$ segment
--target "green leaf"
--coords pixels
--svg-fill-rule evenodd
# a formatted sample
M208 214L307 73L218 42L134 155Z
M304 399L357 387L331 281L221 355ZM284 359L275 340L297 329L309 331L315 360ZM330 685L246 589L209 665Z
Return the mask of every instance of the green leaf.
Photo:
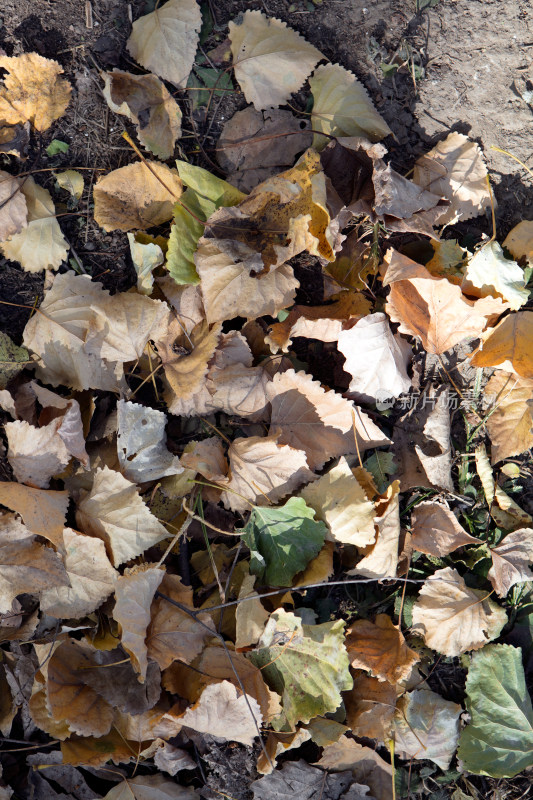
M15 345L7 334L0 332L0 389L5 389L8 383L20 372L25 368L26 362L30 361L30 354L26 348Z
M174 210L174 218L169 239L166 266L170 274L178 284L197 284L199 280L193 258L200 238L204 232L203 224L213 212L222 206L232 206L244 199L245 195L230 184L205 170L178 159L176 163L181 180L188 186Z
M193 110L201 106L205 106L209 103L210 95L213 94L217 96L223 95L228 91L233 91L234 87L229 72L220 72L212 68L194 66L194 72L190 73L187 83L187 88L192 90L190 96Z
M374 454L364 461L363 467L371 473L375 481L379 494L383 493L386 489L390 482L388 478L397 471L397 466L394 461L394 455L390 452L376 450Z
M512 777L533 764L533 708L526 686L520 648L499 644L487 646L473 656L466 683L467 707L472 719L460 736L458 754L466 770L475 774L482 774L497 778Z
M46 152L49 157L52 157L60 153L64 153L68 152L69 148L69 144L57 139L53 139L50 144L46 149Z
M283 506L271 508L267 507L254 507L248 522L242 530L242 538L251 551L250 571L259 577L261 581L272 586L291 586L294 576L305 568L311 559L318 555L324 542L327 530L325 523L314 519L315 511L307 506L303 498L290 498Z
M315 716L334 712L342 702L341 692L349 690L354 686L349 671L349 661L344 642L344 624L342 620L315 625L306 625L293 613L278 608L271 616L260 639L257 649L249 654L251 661L259 668L270 687L282 695L283 713L272 722L276 729L293 730L297 722L307 723Z

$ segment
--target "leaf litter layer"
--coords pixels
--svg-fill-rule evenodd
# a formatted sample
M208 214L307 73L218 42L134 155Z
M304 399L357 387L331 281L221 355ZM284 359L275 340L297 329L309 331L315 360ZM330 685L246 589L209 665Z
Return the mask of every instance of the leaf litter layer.
M442 227L486 212L493 201L480 147L460 134L450 134L413 165L412 180L391 169L385 146L377 142L390 132L358 79L336 65L280 20L248 11L230 23L226 58L251 112L229 120L220 138L230 179L172 156L182 133L180 91L189 81L202 15L195 0L171 0L135 22L127 50L147 72L102 74L103 94L112 111L131 120L146 156L128 134L133 162L100 177L93 187L94 219L105 231L127 231L138 287L112 296L69 250L50 192L23 174L15 147L10 170L1 174L0 249L29 272L45 272L45 297L24 329L22 348L4 333L0 338L0 405L10 479L0 484L1 733L9 740L22 724L51 749L28 757L35 792L55 792L46 775L66 791L69 780L86 787L92 797L200 797L201 774L190 754L204 756L216 740L253 748L260 778L249 786L255 797L283 796L288 784L303 797L390 798L394 781L401 792L404 761L425 762L415 773L454 782L462 797L470 774L510 778L531 765L531 704L524 700L520 720L513 709L527 693L520 646L489 644L526 617L533 559L533 519L520 506L521 457L532 446L529 282L533 238L520 224L502 245L491 239L468 248ZM29 53L4 59L1 135L9 136L18 125L37 137L63 115L71 90L57 62ZM462 659L470 720L461 718L462 707L432 689L434 660ZM478 368L474 392L456 385L440 357L468 345L472 368ZM421 371L423 358L437 357L448 387L429 387ZM309 741L317 754L317 767L294 758L278 766L278 756ZM309 81L309 112L278 108ZM79 171L57 181L76 201L85 179ZM86 782L89 767L115 783L96 796ZM338 585L357 593L348 607L339 603ZM463 417L460 443L451 424Z

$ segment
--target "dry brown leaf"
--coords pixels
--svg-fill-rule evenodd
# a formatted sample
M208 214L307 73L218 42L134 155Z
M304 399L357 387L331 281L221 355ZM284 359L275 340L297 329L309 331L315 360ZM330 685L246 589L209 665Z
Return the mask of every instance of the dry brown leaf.
M251 274L251 269L255 269L258 274L263 271L263 262L260 255L245 244L228 240L220 240L214 241L201 238L194 259L201 282L201 289L207 321L211 324L241 316L247 318L266 315L275 316L283 309L291 305L294 299L299 283L295 277L292 267L286 264L264 275Z
M176 141L181 135L181 110L162 82L154 74L136 75L118 70L101 74L105 83L103 94L112 111L126 116L136 124L139 140L148 150L162 160L168 160L173 154Z
M11 514L0 514L0 613L6 613L11 611L13 601L17 595L24 593L37 594L41 591L56 586L68 586L69 579L61 560L55 551L38 543L34 535Z
M215 435L198 442L190 443L194 446L182 456L182 462L185 467L192 470L196 473L200 473L206 480L214 482L222 481L226 478L228 470L228 465L224 453L224 448L221 439Z
M533 262L533 221L529 220L523 220L511 229L511 230L504 241L503 246L508 249L515 259L525 258L529 263Z
M259 754L257 762L257 771L263 775L270 775L275 767L277 757L286 751L300 747L303 743L311 738L310 732L306 728L301 728L296 731L288 733L276 732L269 732L264 744L265 750Z
M0 153L4 153L7 155L12 155L22 159L26 159L28 154L29 141L30 137L30 124L26 123L12 126L5 125L0 121Z
M241 585L238 598L248 598L236 606L235 616L236 622L236 632L235 645L236 649L246 648L257 643L262 634L269 615L258 597L257 592L253 591L255 582L255 576L250 575L246 575Z
M533 521L532 517L519 506L494 480L493 474L484 444L476 446L475 455L475 461L476 469L482 485L490 514L498 526L504 530L514 530L521 527L531 525Z
M533 447L533 418L532 413L533 379L525 379L501 370L496 370L485 387L484 396L491 400L490 415L484 422L491 441L491 461L493 465L512 456L519 455Z
M39 672L34 681L32 690L32 694L28 702L28 707L31 718L36 725L51 736L62 741L68 738L71 734L70 728L64 720L55 721L48 707L47 694L44 679L40 680L38 676Z
M481 214L491 203L491 196L487 181L487 170L480 147L461 133L452 132L427 153L419 158L415 164L413 180L423 188L448 199L450 203L449 210L438 220L439 224L452 224L460 220L464 221Z
M260 727L262 723L262 717L260 708L256 700L252 696L247 696L247 700L233 684L225 680L218 683L207 686L203 691L199 701L178 718L183 725L191 728L201 733L206 733L227 740L239 742L252 747L255 737L260 735Z
M260 110L285 104L290 95L299 90L317 62L323 58L322 54L295 31L276 18L268 18L259 11L245 11L243 16L229 23L229 34L235 74L247 101Z
M493 564L487 575L499 597L506 597L511 587L517 583L532 581L533 575L528 568L529 564L533 563L533 528L522 528L507 535L500 544L491 551Z
M352 575L361 574L373 578L383 578L396 576L399 552L400 523L399 512L399 501L400 481L394 481L376 504L376 511L375 524L377 528L376 542L365 549L365 557L347 574Z
M148 656L156 661L162 669L166 669L175 659L189 663L193 661L203 648L205 642L211 635L210 630L215 631L214 624L207 613L199 613L198 621L160 596L152 602L151 609L152 620L147 633L146 642L148 649ZM160 592L183 605L193 609L192 590L188 587L183 586L179 577L174 575L165 575L159 588Z
M165 5L158 7L152 12L136 20L133 24L131 34L127 42L127 48L133 59L146 69L180 87L185 86L193 64L198 42L198 35L202 22L200 8L196 0L170 0Z
M446 507L436 501L425 501L417 505L413 512L411 520L412 536L411 541L412 547L420 552L440 558L449 554L458 548L471 544L480 544L481 540L468 534L459 523L455 514Z
M70 585L47 588L41 593L41 609L47 614L60 618L80 618L95 611L113 591L117 574L108 559L103 542L93 537L83 535L67 527L63 532L63 538L65 553L63 558Z
M125 574L117 579L115 589L116 602L113 612L113 618L119 623L121 635L121 645L130 656L131 662L138 677L139 682L145 683L148 665L147 654L147 648L145 643L147 628L150 623L150 608L154 595L165 575L164 570L144 563L141 569L132 571L126 570Z
M167 301L174 310L182 326L182 330L190 334L197 324L201 322L205 317L201 292L198 284L192 285L177 285L173 278L168 275L164 277L159 277L155 279L156 285L162 292Z
M326 541L323 547L316 557L310 561L304 571L297 574L294 578L294 586L300 586L312 583L326 583L334 572L334 566L333 559L336 548L334 542Z
M114 566L134 558L169 535L167 530L152 514L139 495L134 484L127 480L119 473L105 467L96 471L91 492L84 492L77 506L76 519L81 530L104 541Z
M407 646L403 635L387 614L378 614L374 623L363 619L357 620L346 630L346 645L352 667L368 671L380 680L395 684L403 680L411 673L412 667L419 660L419 656Z
M350 72L336 63L318 66L309 82L313 97L312 126L314 130L335 136L366 137L374 142L380 140L392 132L373 105L363 84ZM314 148L321 149L330 141L329 137L315 133L313 144Z
M230 466L229 479L226 484L221 499L226 507L239 512L249 510L252 504L263 505L276 502L297 489L300 485L313 479L314 475L308 467L305 453L301 450L278 443L278 436L270 435L266 437L255 436L247 438L238 438L233 441L228 451Z
M110 732L113 720L114 710L99 694L82 682L83 668L87 666L87 654L88 648L72 639L68 639L59 644L50 657L48 665L47 696L51 714L56 721L65 721L73 733L83 736L101 736Z
M36 53L24 53L14 57L0 56L0 68L7 70L3 86L0 90L0 119L5 123L14 124L30 122L37 131L43 132L49 128L55 120L61 117L69 104L71 93L71 87L68 81L59 77L64 71L56 61L42 57Z
M477 650L497 637L507 621L507 613L490 598L490 594L482 590L470 589L457 571L448 567L437 571L425 581L413 610L413 631L422 635L427 646L447 656L454 657L470 650Z
M28 209L25 196L21 189L20 182L8 173L0 169L0 242L4 242L7 239L20 232L27 224Z
M334 342L338 340L345 323L350 323L367 315L371 309L370 302L359 292L343 292L339 299L328 305L314 306L307 306L295 305L283 322L276 323L271 326L268 335L265 339L273 353L280 351L288 352L293 337L313 338L326 342Z
M224 125L217 146L217 159L222 168L228 175L228 181L244 192L248 192L268 177L292 166L296 156L310 146L312 141L312 133L307 130L310 126L309 122L296 118L289 110L270 110L265 112L257 111L250 106L241 111L237 111Z
M360 402L373 402L377 399L396 397L407 392L411 386L411 380L406 373L410 348L404 348L392 333L386 316L382 313L374 313L364 317L348 330L341 331L338 338L338 350L345 356L344 371L352 376L348 391Z
M311 469L319 469L331 458L391 443L367 415L333 390L326 391L306 373L290 370L278 373L267 386L267 394L272 406L270 433L279 435L279 441L305 452Z
M344 694L344 701L346 709L346 721L355 736L375 739L382 743L390 738L391 726L396 704L396 688L389 683L367 675L362 671L356 670L354 674L354 688L349 692Z
M303 488L301 495L308 506L314 509L317 519L323 520L327 524L330 540L363 547L374 543L376 536L374 524L375 510L374 505L367 497L363 489L353 474L346 459L342 456L338 463L316 481Z
M183 186L177 171L161 163L152 161L140 161L112 171L98 180L93 190L94 200L94 220L107 232L115 230L127 231L134 229L144 230L161 224L172 219L174 205L182 194Z
M376 800L391 800L391 787L394 777L392 767L372 749L358 743L354 740L343 736L339 741L324 748L322 756L317 763L322 769L336 772L348 769L352 771L356 781L368 786Z
M83 765L96 768L104 765L111 760L116 764L130 761L137 751L132 743L128 742L117 730L113 730L104 737L85 737L71 736L61 744L62 764Z
M30 175L21 184L20 192L24 195L27 206L27 224L21 231L2 243L0 248L5 256L11 260L19 262L25 271L34 273L47 269L57 269L67 257L69 246L64 237L56 217L56 211L54 203L48 190L38 185Z
M69 501L68 491L56 491L36 489L13 482L0 482L0 504L1 504L20 514L28 530L51 541L60 551L63 547L63 533Z
M513 372L525 379L533 379L533 350L530 345L533 340L533 311L520 311L506 317L494 328L489 330L483 335L481 344L471 357L471 363L478 367L497 366L504 371Z

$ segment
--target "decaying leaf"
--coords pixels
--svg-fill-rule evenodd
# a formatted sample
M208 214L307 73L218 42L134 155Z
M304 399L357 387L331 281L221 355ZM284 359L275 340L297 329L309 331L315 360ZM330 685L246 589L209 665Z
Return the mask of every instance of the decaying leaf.
M460 705L443 699L440 695L427 689L415 689L400 700L399 706L394 725L396 751L401 758L430 759L444 770L448 768L456 749L459 736L459 720L462 710Z
M255 580L255 576L251 575L246 575L242 583L239 592L239 599L245 598L251 598L238 604L235 611L236 634L235 641L235 646L237 650L241 648L246 648L257 643L264 629L266 622L269 618L269 614L262 604L257 593L253 591Z
M105 795L104 800L199 800L199 795L194 788L183 786L159 774L150 774L148 775L140 775L123 781L115 786Z
M533 221L529 220L522 220L510 231L503 243L504 247L510 252L515 259L525 258L530 264L533 260Z
M374 578L383 578L396 576L399 552L400 525L399 508L399 501L400 481L394 481L387 489L385 494L380 498L380 502L376 504L376 512L375 523L377 531L376 542L364 550L365 555L348 574L352 575L359 574Z
M337 800L341 797L351 800L372 800L367 794L368 787L360 786L361 792L356 793L350 771L333 774L324 773L301 759L297 761L285 762L281 768L252 783L251 787L253 791L254 800L272 800L276 797L280 800L289 800L296 797L300 800ZM345 791L350 787L350 792Z
M152 12L136 20L133 25L131 34L127 43L127 48L132 57L146 69L180 87L185 86L194 61L198 40L198 35L201 25L201 15L200 8L196 0L170 0Z
M528 301L529 291L525 286L526 282L523 269L516 262L505 257L502 247L496 242L487 241L468 260L461 287L466 294L482 297L491 296L500 296L507 302L512 310L517 310Z
M142 230L162 224L172 218L174 205L179 199L182 193L182 183L176 171L159 162L151 161L140 161L112 171L98 180L93 190L94 202L94 219L105 231L138 229Z
M162 412L120 399L117 404L117 442L118 456L124 477L136 484L184 472L178 456L173 456L167 449L165 427L168 417Z
M28 213L26 199L24 194L21 190L21 185L19 181L8 173L0 169L0 242L3 242L19 232L26 227Z
M390 738L393 717L395 710L397 698L396 687L385 681L370 676L361 670L355 670L353 674L354 688L343 696L346 709L346 722L354 735L375 739L380 742L384 742Z
M318 61L323 58L322 54L295 31L276 18L268 18L259 11L246 11L242 17L229 23L229 32L235 75L241 86L247 102L253 103L257 110L266 109L284 104L292 93L298 91Z
M448 567L437 571L425 581L413 610L413 630L421 634L429 647L447 656L456 656L469 650L479 649L492 640L496 638L507 621L507 613L492 600L486 591L468 588L463 579L456 570Z
M487 576L494 587L499 597L505 597L513 585L522 582L533 581L533 575L527 566L533 563L533 528L522 528L507 535L499 545L491 550L493 564Z
M501 369L509 372L513 372L523 378L533 379L533 356L531 345L533 338L533 311L519 311L506 317L493 328L489 329L482 337L482 345L476 349L471 358L472 364L478 367L497 366Z
M503 370L495 370L485 388L485 396L491 401L490 414L485 423L491 442L491 461L493 465L512 456L519 455L533 447L533 410L531 401L533 397L533 380L521 378L515 374L509 373Z
M79 171L71 169L66 170L55 174L55 179L58 187L70 193L72 205L76 205L80 200L84 190L84 181L83 176Z
M137 288L140 293L148 295L152 294L154 279L153 273L155 269L163 264L165 257L162 247L154 241L141 241L147 234L139 233L135 234L129 233L127 235L130 248L130 252L134 268L137 273Z
M151 152L163 161L172 157L176 141L181 135L181 110L164 85L155 75L136 75L118 70L102 74L105 83L103 94L112 111L126 116L136 124L140 142Z
M26 348L17 346L7 334L0 331L0 391L6 389L9 382L19 374L30 361L30 355Z
M262 723L261 711L257 702L253 697L247 696L248 704L245 698L233 684L228 681L222 681L205 688L198 702L186 711L184 715L178 718L182 724L199 732L208 733L227 740L237 741L247 745L251 746L255 737L259 735L258 728Z
M321 136L322 132L331 136L366 137L373 141L378 141L392 132L373 105L365 88L352 73L337 64L329 64L318 67L309 82L314 101L312 115L312 126L316 131L313 143L314 148L320 149L328 143L329 137Z
M418 504L413 512L411 521L412 533L411 543L414 549L429 555L440 557L446 556L458 548L471 544L480 544L481 540L468 534L459 523L456 516L445 506L434 501L426 501Z
M55 120L62 116L70 102L71 88L69 82L59 77L64 71L56 61L42 57L36 53L24 53L13 57L0 54L0 68L7 70L7 74L0 92L0 120L11 125L29 122L38 132L43 132L49 128Z
M395 684L404 679L410 674L412 667L419 659L416 653L408 647L401 632L386 614L378 614L374 623L367 620L356 620L346 631L346 646L351 663L354 668L367 670L374 676L383 681Z
M343 736L339 741L324 748L323 754L317 764L326 770L336 771L334 772L350 769L356 780L369 786L372 793L376 800L390 800L391 794L391 783L394 779L392 767L370 747L363 746L354 740Z
M20 514L28 530L51 541L58 549L62 549L63 533L69 501L69 495L67 491L56 491L37 489L13 482L0 482L0 503L10 509Z

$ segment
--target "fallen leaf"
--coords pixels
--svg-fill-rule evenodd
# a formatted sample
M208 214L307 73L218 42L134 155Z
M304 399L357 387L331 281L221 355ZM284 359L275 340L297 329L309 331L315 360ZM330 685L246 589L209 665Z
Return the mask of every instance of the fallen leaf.
M328 142L331 136L366 137L372 141L378 141L391 133L390 129L373 105L363 84L350 72L337 64L328 64L317 67L309 82L310 88L313 96L312 127L316 130L313 145L317 149L322 149ZM319 134L326 133L328 137Z
M61 560L55 551L38 543L34 535L11 514L0 514L0 562L1 566L0 589L0 613L7 613L11 611L12 603L16 596L24 593L37 594L41 591L56 586L68 586L69 579Z
M424 689L416 689L400 699L394 726L395 750L402 759L427 759L434 762L443 770L447 770L454 755L459 737L460 717L462 710L461 705L445 700L437 693Z
M275 764L277 757L288 750L299 748L303 742L310 740L310 732L304 728L301 728L296 731L289 733L269 732L264 745L266 753L263 751L259 756L257 762L257 771L262 775L270 775L275 768Z
M32 177L27 177L21 185L20 192L24 195L27 206L27 225L18 233L0 244L0 248L5 257L20 263L25 271L34 273L47 269L57 269L66 258L69 249L58 222L55 216L56 210L50 194L48 190L36 184Z
M498 636L507 621L507 613L490 598L490 594L482 590L470 589L456 570L448 567L438 570L425 581L413 610L413 631L422 635L427 646L447 656L453 657L470 650L479 649Z
M522 528L507 535L499 545L491 550L493 564L487 575L499 597L506 597L512 586L516 584L533 580L533 575L528 568L529 564L533 563L533 528Z
M348 657L343 641L344 622L340 620L318 625L304 625L301 619L290 612L280 609L272 613L256 649L250 653L251 662L260 668L265 679L282 697L283 714L279 725L274 722L274 728L281 729L286 723L292 730L297 722L308 722L317 715L335 711L341 702L340 692L352 689L352 680L348 670Z
M62 549L63 541L63 534L69 501L69 495L67 491L48 491L25 486L14 482L0 482L0 503L21 515L28 530L51 541L58 549Z
M494 480L493 474L484 444L479 444L475 451L475 459L476 469L481 482L490 513L498 526L505 530L514 530L523 526L527 526L533 524L533 519L528 513L523 511L513 499L508 495L501 488Z
M291 586L294 576L305 568L311 559L318 555L324 542L326 527L323 522L315 520L315 511L308 507L303 499L292 497L282 506L275 508L261 508L254 506L247 524L238 531L251 552L250 565L251 573L258 576L262 583L272 586Z
M307 729L311 734L311 738L318 746L323 747L337 741L341 736L349 731L346 725L343 725L335 720L319 716L312 720L306 725Z
M321 767L326 770L341 771L347 769L351 770L356 780L369 786L372 793L377 800L390 800L392 783L394 776L391 766L371 748L363 746L352 739L343 736L339 741L325 748L321 758L317 763Z
M533 710L525 679L521 649L506 645L488 645L480 652L473 655L466 682L467 709L472 719L462 732L459 741L458 758L468 771L475 774L489 775L498 778L511 777L533 765Z
M368 671L380 680L395 684L403 680L411 673L412 667L419 659L418 655L406 645L403 634L386 614L377 614L374 624L367 620L357 620L346 630L346 646L352 667Z
M103 94L112 112L126 116L136 125L139 141L151 152L163 161L169 159L173 154L176 142L181 136L181 110L162 82L154 74L136 75L118 70L102 74L104 85Z
M138 229L142 230L162 224L172 218L174 205L179 199L182 193L182 183L176 171L163 164L153 161L140 161L112 171L98 180L93 190L94 204L94 219L105 231Z
M383 313L375 313L364 317L348 330L341 331L338 338L338 349L345 357L344 370L350 374L352 379L348 390L360 402L374 402L376 398L397 397L411 388L411 381L407 374L408 355L392 334L387 318Z
M41 592L40 604L42 611L54 617L78 619L94 612L114 590L117 574L108 559L103 542L93 537L83 535L69 528L63 530L63 540L65 551L63 558L70 585L47 588Z
M129 762L132 757L132 744L124 740L123 736L117 731L112 729L110 733L101 737L85 737L71 736L65 741L61 742L62 764L83 765L96 768L104 765L111 760L115 763Z
M72 199L72 202L75 206L81 198L84 190L84 181L83 176L78 170L68 169L62 172L55 173L55 179L58 186L69 193Z
M169 743L162 740L161 747L158 748L154 756L154 763L159 770L174 776L180 771L186 769L197 769L197 762L184 750L176 747Z
M201 440L193 443L193 448L183 454L182 461L184 467L200 474L209 481L215 482L224 480L228 471L228 465L224 454L224 450L221 439L216 436Z
M487 181L487 169L479 146L462 134L452 132L431 150L416 161L414 168L413 181L425 189L446 198L450 201L450 208L439 220L439 224L453 224L460 220L464 221L480 215L491 203L491 195Z
M260 256L247 245L230 241L200 239L194 258L201 281L201 288L207 321L211 324L241 316L247 318L266 315L275 316L283 309L292 304L299 284L290 265L285 264L264 275L252 275L246 265L247 260L251 259L259 273L264 267Z
M364 787L365 792L356 795L345 791L350 787L354 788L350 771L334 774L323 773L320 769L310 766L305 760L301 760L285 762L281 768L262 778L251 783L254 800L291 800L296 797L300 800L338 800L341 796L351 800L364 800L368 786ZM373 800L369 796L366 800Z
M503 243L503 245L511 254L516 259L525 258L530 264L533 260L533 221L529 220L522 220L512 228Z
M433 275L439 277L447 277L450 282L460 285L463 277L465 261L465 249L459 245L456 239L448 239L446 240L433 240L431 244L433 251L433 256L425 265L426 269Z
M253 589L255 582L255 576L251 575L246 575L240 587L238 599L242 601L236 606L235 613L236 630L235 645L237 650L246 648L257 643L264 629L266 622L270 616L262 604L257 593ZM244 602L242 598L247 598Z
M323 56L316 48L304 40L298 33L276 18L267 18L262 12L249 10L236 20L230 21L228 26L235 76L241 87L247 102L252 103L258 111L285 104L291 94L299 90L316 64Z
M21 231L26 227L27 223L28 210L25 196L21 189L21 183L7 172L0 170L0 242L3 242Z
M128 778L115 786L106 794L103 800L199 800L199 793L193 788L180 785L159 774L152 774Z
M138 240L139 234L127 234L133 266L137 274L137 290L141 293L147 295L152 295L154 279L153 271L163 264L165 257L162 249L160 245L153 242L143 242Z
M168 417L162 412L127 401L119 400L117 404L117 447L119 460L124 477L136 484L158 479L165 476L179 474L184 471L178 456L172 455L166 447L166 437L165 428Z
M64 71L56 61L42 57L36 53L23 53L14 57L0 55L0 68L8 71L0 92L0 118L4 123L13 124L30 122L35 129L41 133L48 129L54 121L63 115L70 101L71 89L69 82L59 77Z
M170 0L165 5L138 19L133 24L131 33L127 43L127 48L132 58L148 70L179 87L184 87L194 62L202 20L200 8L196 0Z
M108 468L96 470L92 489L88 492L83 492L76 511L76 519L81 530L104 541L115 567L137 556L169 535L166 529L152 514L140 497L134 485L120 474Z
M17 346L8 335L0 331L0 391L5 389L11 380L17 376L25 367L26 365L31 363L30 355L26 348Z
M455 514L442 504L434 501L426 501L418 504L413 512L411 520L411 544L415 550L436 557L441 558L449 554L458 548L473 544L480 544L481 540L468 534L459 523Z
M254 697L242 695L233 684L225 680L218 683L209 685L203 691L199 701L178 718L182 724L199 732L217 736L225 740L236 741L249 746L253 745L255 737L259 735L259 729L262 724L262 717L260 708Z
M511 310L517 310L527 302L529 295L523 270L515 261L505 258L503 248L495 241L488 241L483 244L467 262L461 287L464 293L480 297L499 296L508 303Z
M533 356L530 345L533 338L533 311L519 311L506 317L493 328L489 329L482 337L482 343L474 352L471 357L472 364L477 367L496 366L505 371L512 372L526 379L533 379Z
M491 401L490 414L484 422L491 441L491 461L493 465L512 456L519 455L533 447L533 421L531 401L533 394L533 380L521 378L502 370L495 370L484 390L485 397Z
M8 460L13 470L13 474L18 481L39 488L48 488L52 477L63 471L72 458L58 434L58 428L62 421L58 419L41 428L37 428L24 421L9 422L4 426L8 441Z
M333 466L329 471L301 491L301 495L307 504L316 512L317 518L325 522L329 531L328 539L362 547L372 544L376 537L374 524L375 510L373 502L367 497L362 487L354 476L346 459L341 457L337 465Z
M264 112L258 111L250 106L237 112L224 124L217 146L217 159L221 167L228 175L229 181L243 191L248 192L262 181L279 172L292 166L296 156L311 146L312 134L308 129L310 125L308 121L299 119L287 110L269 110Z
M399 553L400 524L399 509L399 501L400 481L395 481L388 488L380 503L376 505L376 515L374 521L377 529L376 542L365 549L365 555L348 574L352 575L361 574L373 578L384 578L396 576Z
M0 153L4 153L7 155L15 155L17 158L26 159L28 154L29 141L30 137L30 124L27 122L22 124L11 126L0 123Z
M346 723L350 728L355 736L375 739L382 744L391 737L392 721L396 706L397 696L396 688L389 683L370 676L359 669L353 672L354 688L343 696L346 709Z

